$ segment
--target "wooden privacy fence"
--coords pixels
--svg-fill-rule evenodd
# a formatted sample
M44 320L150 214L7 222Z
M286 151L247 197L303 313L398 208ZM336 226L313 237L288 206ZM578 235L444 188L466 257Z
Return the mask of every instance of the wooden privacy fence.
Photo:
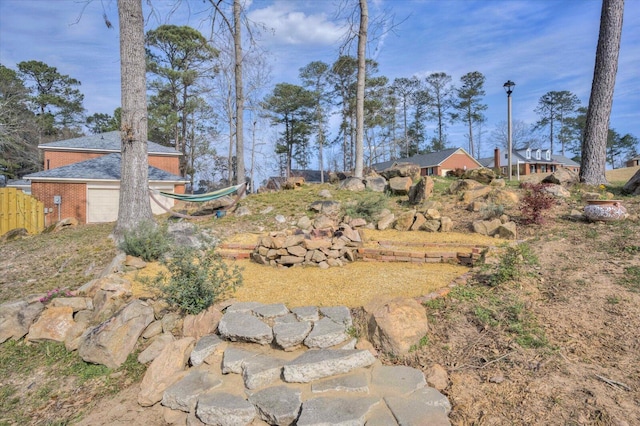
M43 203L15 188L0 188L0 236L11 230L17 228L25 228L29 233L33 234L41 232L44 228L44 207Z

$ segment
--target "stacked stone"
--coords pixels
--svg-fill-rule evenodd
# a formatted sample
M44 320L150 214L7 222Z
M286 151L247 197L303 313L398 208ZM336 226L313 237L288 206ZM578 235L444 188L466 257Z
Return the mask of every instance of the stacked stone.
M251 256L254 261L260 264L282 267L289 267L297 265L308 265L317 266L324 269L331 267L341 266L346 263L355 261L357 256L357 249L362 246L362 237L360 231L343 222L335 230L329 229L317 230L300 230L281 232L274 232L261 238Z

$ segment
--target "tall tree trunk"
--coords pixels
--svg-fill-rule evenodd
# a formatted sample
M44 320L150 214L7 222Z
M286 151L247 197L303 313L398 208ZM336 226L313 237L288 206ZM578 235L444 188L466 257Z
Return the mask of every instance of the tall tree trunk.
M603 0L599 35L592 86L586 120L585 134L580 173L580 181L590 185L607 184L605 173L606 167L606 152L608 131L616 76L623 20L624 0Z
M358 36L358 64L357 81L356 104L356 132L355 155L355 168L354 175L359 178L363 178L363 167L364 151L363 147L364 135L364 101L366 61L366 50L368 23L368 11L367 0L359 0L360 10L360 24Z
M136 228L143 222L153 220L148 191L147 109L146 98L146 62L144 44L144 29L141 0L118 0L118 7L120 27L121 91L122 114L121 119L121 176L118 218L114 232L116 236L122 237L125 231Z
M244 105L243 82L241 32L241 26L240 13L241 9L240 0L234 0L233 6L234 20L234 39L235 61L235 79L236 101L236 185L245 182L244 146L243 137L243 123Z

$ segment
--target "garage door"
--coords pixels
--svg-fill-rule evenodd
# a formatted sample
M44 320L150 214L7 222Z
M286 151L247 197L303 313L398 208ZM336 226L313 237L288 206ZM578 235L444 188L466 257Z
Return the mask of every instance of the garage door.
M117 220L119 200L119 189L116 187L88 187L87 192L87 223L113 222Z
M115 222L117 220L119 201L119 188L115 186L106 186L92 185L87 188L87 223ZM169 209L173 207L174 203L173 199L156 195L156 199L166 208ZM150 199L152 214L163 214L167 212L154 201ZM173 186L161 185L150 185L154 189L166 192L173 192Z

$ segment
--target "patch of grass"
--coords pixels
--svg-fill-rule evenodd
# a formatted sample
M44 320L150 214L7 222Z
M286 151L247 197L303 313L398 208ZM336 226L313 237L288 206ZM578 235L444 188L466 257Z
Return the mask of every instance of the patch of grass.
M409 351L410 353L416 351L430 344L429 337L426 335L420 339L418 343L410 346Z
M619 304L621 300L619 296L614 295L612 296L607 296L606 301L609 304L614 305Z
M8 384L3 384L0 388L0 413L8 413L14 410L18 405L21 401L19 397L15 396L17 392L17 388L15 386ZM0 417L0 424L3 424L4 420Z
M640 292L640 266L629 266L631 267L626 267L624 271L624 275L620 278L619 282L630 290L636 292Z
M508 246L503 253L497 266L493 267L485 268L485 272L488 271L488 277L486 281L489 286L497 286L510 281L515 281L522 277L525 273L525 267L530 266L534 266L538 264L538 260L528 244L523 243L515 246Z

